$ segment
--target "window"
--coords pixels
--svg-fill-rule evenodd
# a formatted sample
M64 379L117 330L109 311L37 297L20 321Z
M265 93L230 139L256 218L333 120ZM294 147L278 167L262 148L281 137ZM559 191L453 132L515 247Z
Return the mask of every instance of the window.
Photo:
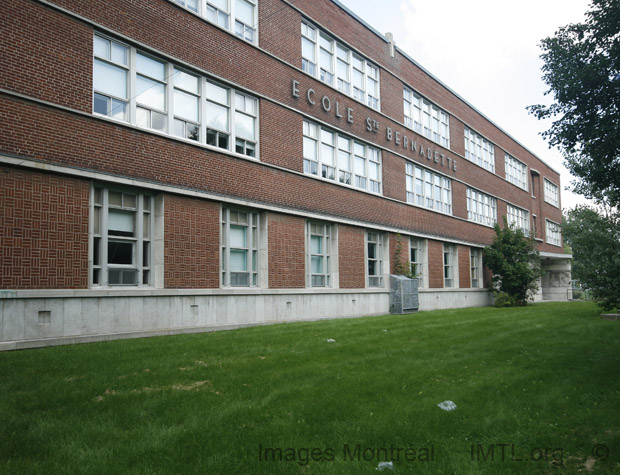
M507 221L509 225L513 226L517 229L521 229L525 236L529 236L529 211L507 204Z
M560 225L556 223L546 219L546 242L553 245L557 246L561 246L561 229Z
M483 224L489 226L494 226L497 221L497 209L496 198L490 196L468 187L466 192L467 202L468 220Z
M381 194L382 190L381 154L378 149L353 140L319 125L303 120L303 143L304 173L320 176L326 179L336 181L341 184Z
M259 218L258 213L223 208L222 213L221 238L221 257L222 285L228 287L249 287L258 285L258 266Z
M419 279L419 287L427 287L426 280L427 273L426 256L426 240L420 238L410 237L410 262L412 274Z
M544 181L544 200L555 207L559 207L559 190L558 186L554 184L545 178Z
M176 3L201 16L210 22L233 33L237 36L252 43L256 43L257 39L256 24L257 26L257 15L256 0L174 0ZM231 24L231 18L234 19Z
M94 88L93 107L94 112L124 121L128 120L128 103L129 99L128 88L129 60L129 47L115 41L95 35L94 40L94 55L93 84Z
M422 135L447 148L450 146L449 139L449 123L448 114L412 91L404 87L403 93L405 125Z
M435 173L417 166L411 163L406 163L406 183L407 201L436 211L448 214L452 214L452 203L451 180Z
M517 160L511 156L505 153L505 172L506 180L515 185L525 190L529 189L528 188L527 173L527 166L523 163Z
M93 112L181 138L231 151L254 158L258 157L258 102L256 98L182 69L175 65L142 53L134 48L122 45L115 41L95 34L94 45L94 71Z
M368 286L371 287L383 287L383 234L372 232L366 232L367 248L367 264Z
M479 135L468 128L466 126L464 130L465 150L465 157L466 159L491 172L495 173L495 168L494 145Z
M307 269L309 269L309 277L308 281L310 287L329 287L331 284L330 278L331 266L330 258L331 250L331 226L327 224L323 224L307 222L307 241L308 245L307 262Z
M141 127L152 128L163 132L167 132L166 88L166 64L160 61L149 57L138 52L136 56L136 124Z
M92 285L97 286L146 286L152 284L152 272L153 252L152 247L153 225L153 197L135 190L111 189L96 185L92 190L91 200L92 242Z
M458 281L457 254L457 250L456 245L444 244L443 247L443 258L444 280L444 287L447 288L458 287Z
M380 100L379 69L331 37L326 33L307 23L301 22L302 70L374 109L379 110L380 106Z
M482 271L482 253L480 249L474 248L470 248L470 259L471 281L471 288L481 288L483 284Z

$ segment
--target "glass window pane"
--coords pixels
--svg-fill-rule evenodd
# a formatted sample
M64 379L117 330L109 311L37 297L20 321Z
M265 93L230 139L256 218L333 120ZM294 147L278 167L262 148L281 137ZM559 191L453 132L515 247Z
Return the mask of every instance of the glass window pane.
M228 108L207 101L206 110L206 122L207 126L216 129L224 131L228 131L229 127Z
M112 235L130 236L134 236L134 212L114 209L109 209L108 218L108 233Z
M323 273L323 257L319 256L312 256L311 259L311 273L315 274L319 274Z
M311 236L311 243L310 250L311 254L322 254L322 237L320 236Z
M235 271L247 271L247 250L234 250L230 249L230 271L234 272Z
M313 62L316 62L316 55L315 44L307 39L302 37L302 55L303 57L308 59Z
M137 95L137 102L144 105L161 110L165 110L165 85L139 75L136 77Z
M228 11L228 0L209 0L209 3L215 6L221 10Z
M235 7L235 17L247 25L254 27L253 10L253 5L244 0L236 0Z
M115 42L111 42L111 60L116 63L126 66L128 65L128 48Z
M206 94L209 99L213 101L217 102L221 104L229 105L228 94L228 89L219 86L209 82L206 82Z
M143 55L137 52L136 61L136 68L138 72L145 75L160 81L165 81L165 64Z
M254 118L241 113L237 113L235 119L235 126L236 136L244 138L250 140L255 140L255 135Z
M198 78L183 71L175 69L174 76L174 84L175 86L186 90L195 94L198 94Z
M120 241L108 241L108 264L133 265L133 253L134 245L132 242Z
M101 58L110 60L110 41L104 38L94 35L94 55Z
M176 115L195 122L198 122L199 109L198 104L198 97L192 95L175 89L174 94L174 114Z
M102 92L114 96L127 99L127 72L125 69L111 65L102 61L96 60L94 62L94 90Z
M247 248L246 235L246 227L240 226L236 226L230 225L230 247L241 248Z

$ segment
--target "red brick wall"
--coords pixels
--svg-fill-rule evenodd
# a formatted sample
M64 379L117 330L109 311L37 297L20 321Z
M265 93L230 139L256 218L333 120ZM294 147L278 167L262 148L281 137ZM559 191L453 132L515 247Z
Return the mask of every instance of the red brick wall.
M459 280L459 288L471 288L471 279L470 256L470 248L466 246L458 245L458 258Z
M443 275L443 242L428 239L427 243L429 278L429 288L444 288Z
M0 254L1 262L0 289L82 289L88 287L88 263L89 185L88 181L50 174L6 167L0 167Z
M166 195L164 199L164 267L164 280L166 288L218 288L220 284L220 207L217 203L172 195Z
M339 247L338 251L339 265L339 284L340 288L365 288L365 281L366 269L364 248L365 242L365 230L361 228L338 224L338 239Z
M305 269L305 220L298 217L273 213L269 213L268 220L268 246L269 288L306 288Z

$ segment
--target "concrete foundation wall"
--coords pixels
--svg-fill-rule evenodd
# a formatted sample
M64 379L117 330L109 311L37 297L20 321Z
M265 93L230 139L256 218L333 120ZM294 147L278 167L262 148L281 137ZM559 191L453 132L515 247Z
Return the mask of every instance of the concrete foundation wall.
M0 350L7 350L130 338L231 329L260 324L387 314L389 310L389 292L385 290L377 291L261 291L232 294L223 290L191 290L155 291L132 291L21 291L5 291L0 293ZM488 290L421 290L420 295L420 310L427 310L490 305L492 301Z

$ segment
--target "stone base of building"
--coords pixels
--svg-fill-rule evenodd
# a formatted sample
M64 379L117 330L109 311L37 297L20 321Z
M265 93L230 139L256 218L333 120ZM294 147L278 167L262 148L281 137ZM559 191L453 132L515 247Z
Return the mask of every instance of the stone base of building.
M389 310L389 291L383 290L348 291L344 290L308 291L254 291L230 293L224 290L152 290L130 291L125 290L93 291L82 290L68 291L0 291L0 350L8 350L143 337L235 329L254 325L336 318L356 317L387 314ZM488 305L492 303L490 291L464 289L446 290L420 290L420 310L427 310Z

